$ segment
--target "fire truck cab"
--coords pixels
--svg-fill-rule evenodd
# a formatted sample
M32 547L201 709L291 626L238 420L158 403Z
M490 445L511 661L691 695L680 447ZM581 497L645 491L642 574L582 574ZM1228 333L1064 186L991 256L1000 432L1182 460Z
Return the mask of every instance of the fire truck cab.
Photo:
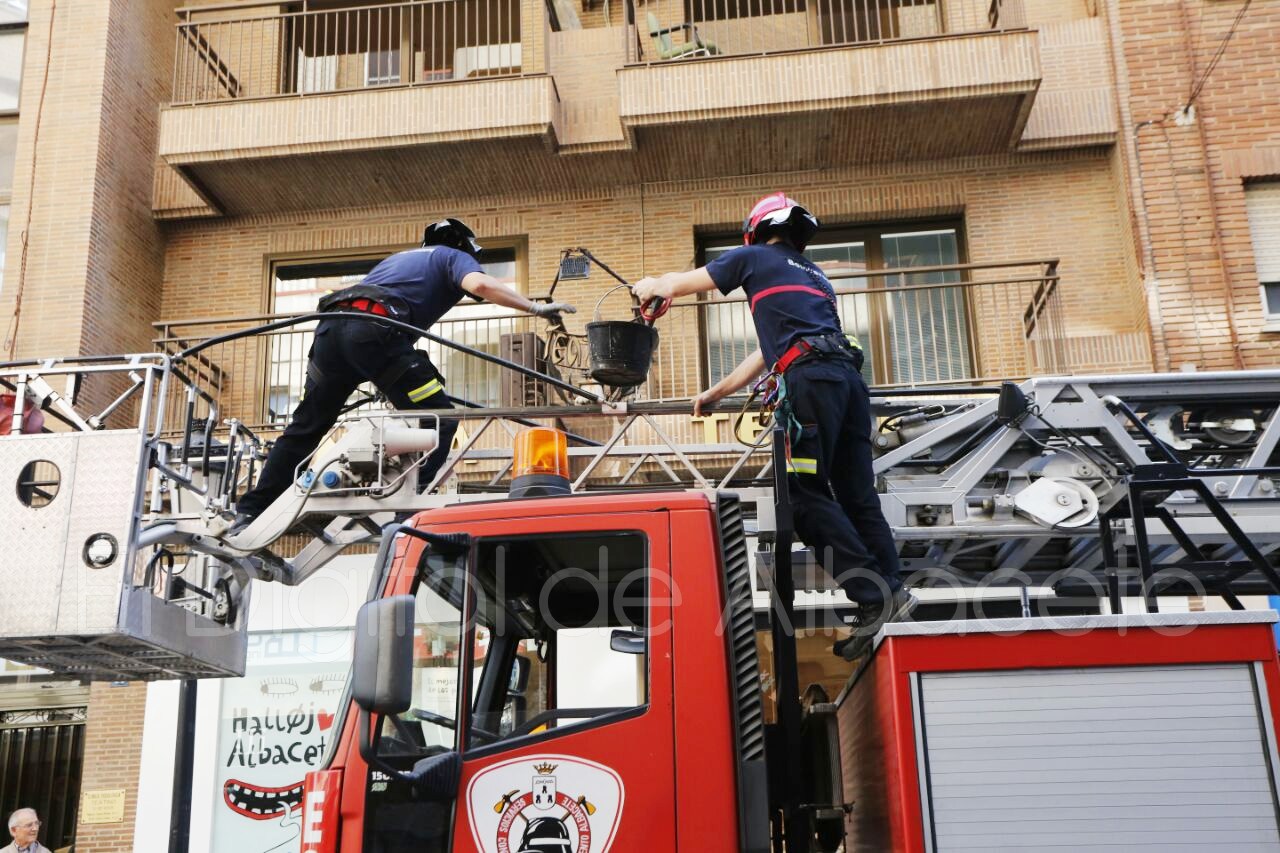
M373 598L360 615L351 701L327 769L310 774L304 808L303 851L432 851L763 850L768 848L764 737L746 542L737 498L686 492L529 499L463 504L426 513L385 532ZM591 685L570 677L584 655L593 661Z
M1274 719L1280 711L1280 680L1270 611L1126 614L908 623L884 626L872 654L851 669L840 696L807 695L799 719L788 720L779 699L776 723L764 724L763 701L771 689L782 697L784 659L758 660L742 506L734 495L688 492L613 494L465 503L425 512L384 532L374 588L357 621L354 667L340 735L324 767L307 775L303 806L302 852L601 853L608 851L890 851L1079 849L1100 845L1129 850L1205 849L1258 850L1280 848L1280 795Z

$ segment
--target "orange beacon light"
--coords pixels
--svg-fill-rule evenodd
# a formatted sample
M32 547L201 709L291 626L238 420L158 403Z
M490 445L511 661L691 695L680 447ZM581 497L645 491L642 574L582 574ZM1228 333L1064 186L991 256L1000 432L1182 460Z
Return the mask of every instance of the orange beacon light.
M559 430L543 427L535 427L521 430L515 437L510 497L515 498L570 494L570 471L568 461L567 435Z

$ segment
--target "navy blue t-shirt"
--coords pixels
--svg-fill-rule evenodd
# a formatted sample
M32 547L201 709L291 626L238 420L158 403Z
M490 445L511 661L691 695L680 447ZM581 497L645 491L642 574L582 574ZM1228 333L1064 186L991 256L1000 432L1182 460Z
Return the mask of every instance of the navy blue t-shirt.
M742 246L716 258L707 265L707 270L720 292L727 295L741 286L748 298L759 341L767 364L772 366L799 338L842 333L832 285L818 267L789 245L776 243Z
M364 279L363 283L383 287L401 300L410 312L406 322L423 329L427 329L467 294L461 287L462 279L469 273L483 271L479 263L467 253L444 246L430 246L397 253L385 259L375 266Z

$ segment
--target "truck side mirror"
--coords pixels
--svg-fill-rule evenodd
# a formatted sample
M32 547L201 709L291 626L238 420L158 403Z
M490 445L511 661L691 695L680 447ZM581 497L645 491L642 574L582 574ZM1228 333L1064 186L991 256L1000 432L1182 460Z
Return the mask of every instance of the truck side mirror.
M516 654L514 660L508 687L508 694L512 696L523 696L528 686L531 670L531 663L529 659Z
M644 636L641 632L631 629L620 629L613 630L610 640L610 647L613 651L625 654L642 655L646 650L646 641Z
M352 688L353 699L362 710L374 714L398 714L408 710L412 703L413 636L415 600L412 595L400 595L367 602L359 610L356 623Z

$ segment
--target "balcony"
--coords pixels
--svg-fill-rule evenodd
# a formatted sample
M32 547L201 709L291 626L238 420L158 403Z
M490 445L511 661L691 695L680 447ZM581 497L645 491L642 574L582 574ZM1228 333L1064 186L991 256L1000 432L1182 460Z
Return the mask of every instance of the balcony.
M546 149L558 103L554 85L545 71L546 19L542 0L412 0L384 5L284 12L279 4L189 8L179 12L171 104L161 111L159 156L220 213L365 205L373 195L382 204L417 198L447 189L454 194L490 184L503 165L516 172L530 153Z
M1057 111L1031 113L1041 79L1039 40L1022 25L1021 0L895 0L666 0L637 5L637 0L586 0L580 16L577 0L405 0L387 4L285 11L279 3L189 7L178 14L171 103L161 110L156 208L161 218L333 208L492 192L495 185L514 192L813 168L898 159L926 159L999 153L1018 144L1031 114L1039 147L1052 147L1054 138L1098 140L1097 128L1058 127ZM1074 100L1078 81L1063 80L1058 88Z
M974 8L967 0L693 0L673 8L683 20L661 19L652 11L641 11L629 0L627 10L635 24L635 39L628 44L627 66L620 72L621 122L639 150L713 154L698 141L715 137L735 152L735 167L748 172L874 161L988 154L1012 149L1025 125L1041 76L1036 34L1021 27L1017 16Z

